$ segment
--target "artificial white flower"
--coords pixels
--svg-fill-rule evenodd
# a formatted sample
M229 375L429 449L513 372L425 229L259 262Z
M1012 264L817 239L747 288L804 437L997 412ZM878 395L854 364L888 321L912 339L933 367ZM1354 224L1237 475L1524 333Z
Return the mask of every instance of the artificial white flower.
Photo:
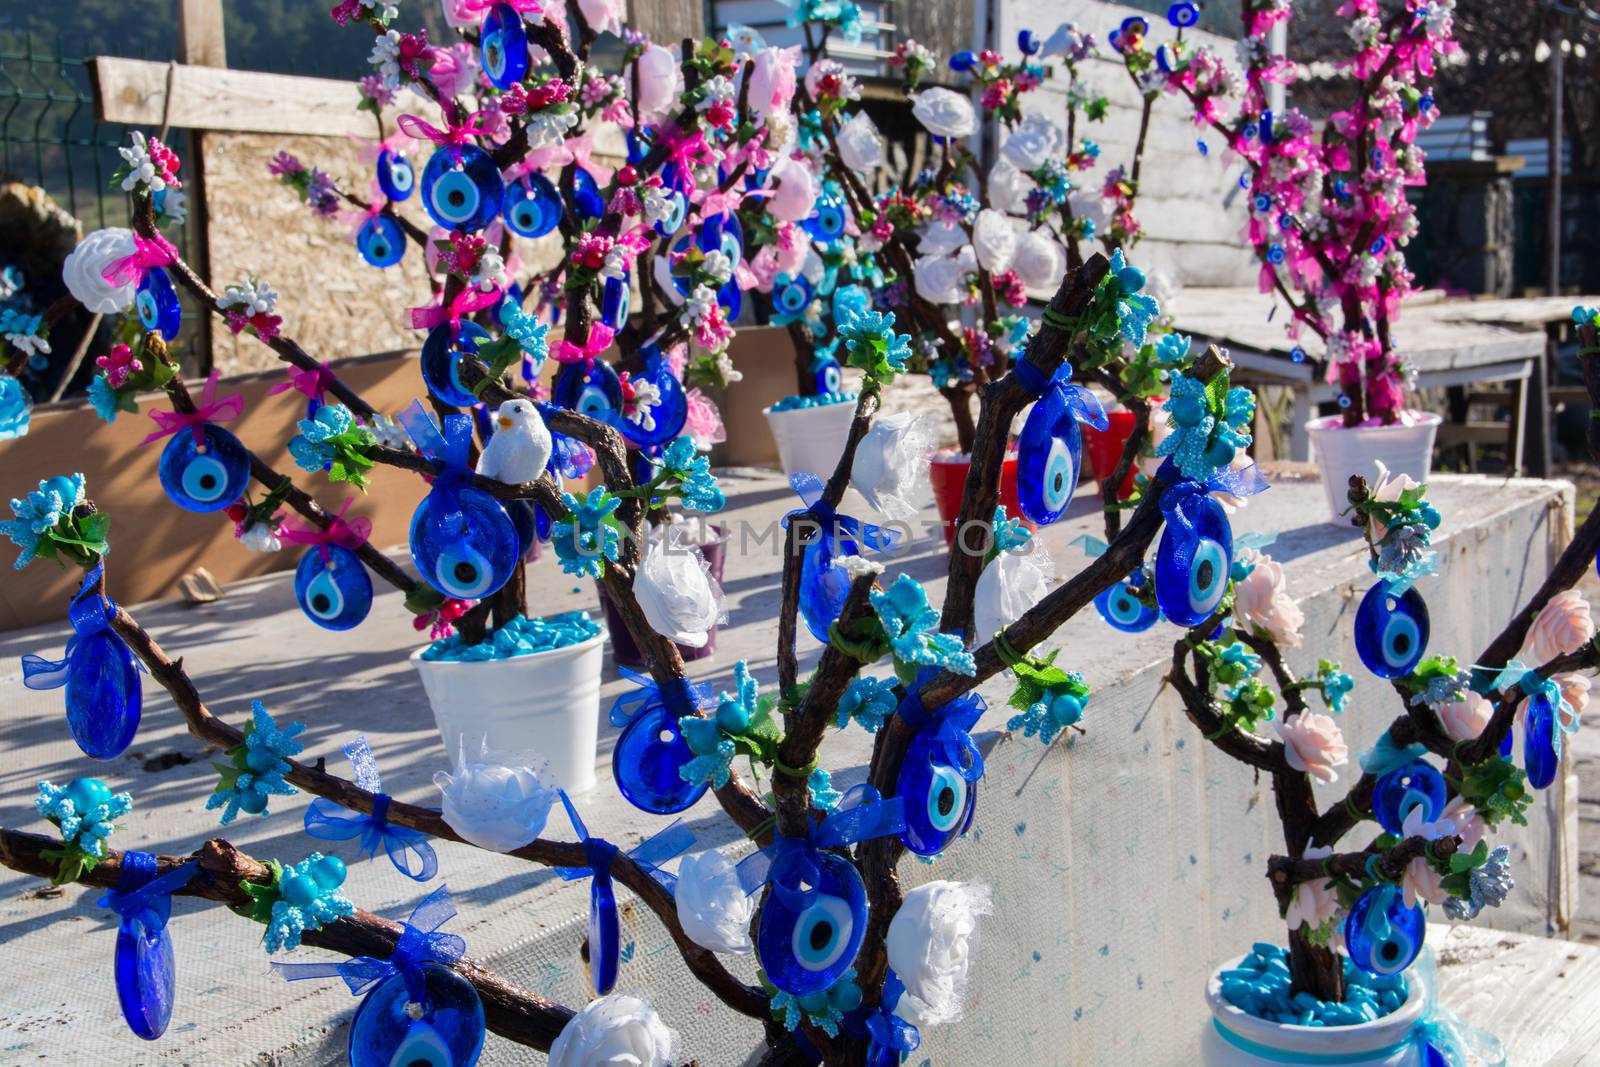
M947 222L932 222L921 227L918 232L918 252L920 256L951 255L967 245L968 239L965 230L955 224Z
M705 285L697 285L684 301L682 312L683 319L692 325L697 325L706 319L716 306L716 294Z
M530 147L537 148L560 144L565 140L569 132L579 124L580 116L576 110L567 112L554 112L546 110L526 116L526 126Z
M736 867L715 848L700 854L683 858L678 870L675 897L678 918L686 935L697 944L711 951L732 954L747 954L753 951L750 929L757 898L746 892L739 882Z
M377 69L385 88L398 89L400 82L400 69L399 64L401 35L398 31L391 29L384 33L375 37L368 58L368 64Z
M144 187L153 193L165 190L166 183L156 168L149 154L146 139L143 133L137 130L130 133L131 146L119 147L118 152L130 169L121 183L121 190L131 191Z
M681 644L696 648L704 647L709 639L709 633L723 615L721 589L709 573L709 567L700 554L669 532L665 537L652 537L633 581L633 594L646 620L655 631Z
M168 188L161 199L160 208L160 213L163 218L179 225L186 224L188 207L186 194L180 189Z
M920 1027L952 1022L960 1017L971 961L971 943L977 928L977 917L992 912L990 888L986 885L934 880L909 891L891 922L886 941L889 964L906 987L895 1013Z
M976 258L969 246L964 246L956 256L920 256L914 266L914 281L916 293L933 304L952 304L961 302L967 291L966 277L976 270Z
M1033 182L1002 157L991 168L988 180L989 199L992 207L1001 212L1015 213L1025 210L1027 195L1034 186Z
M974 590L975 633L984 639L1011 625L1045 596L1055 572L1054 563L1038 542L1030 542L1033 546L1031 551L1012 550L1002 553L982 570Z
M395 418L377 413L371 419L368 427L382 446L395 449L405 449L409 447L410 439L408 432Z
M875 576L884 573L885 569L883 564L858 555L852 554L834 558L833 565L843 569L852 579L869 575Z
M1034 171L1061 154L1065 138L1064 132L1042 113L1030 113L1012 130L1001 149L1002 156L1021 172Z
M774 165L770 171L769 182L777 185L767 200L767 210L773 217L782 221L797 222L810 216L816 196L815 179L811 172L802 162L786 156Z
M656 425L654 412L661 402L661 391L655 383L646 379L629 380L633 395L627 404L625 410L625 417L646 432L654 431Z
M858 112L842 124L835 135L841 157L846 165L857 171L872 172L882 166L884 159L884 147L882 137L869 115L864 112Z
M972 135L976 125L974 109L970 99L965 95L943 87L933 87L913 96L913 114L929 132L937 136L949 138L958 138Z
M551 1046L548 1061L549 1067L667 1067L674 1062L673 1052L677 1034L665 1025L646 1000L623 994L613 994L591 1001L568 1022Z
M242 546L252 551L267 553L280 551L283 543L270 523L256 522L245 528L238 536L238 540Z
M259 314L270 314L274 309L278 295L268 284L250 276L245 283L227 285L216 301L218 309L225 310L236 309L248 316Z
M641 53L636 66L639 84L638 99L638 110L645 114L655 114L667 110L678 96L681 74L677 58L672 51L658 44L651 44Z
M596 34L607 33L620 36L623 30L623 21L626 15L624 0L578 0L578 8L583 18Z
M1042 289L1058 287L1065 275L1066 267L1066 251L1059 242L1042 231L1031 231L1017 240L1011 263L1012 268L1027 288Z
M719 104L727 104L733 102L736 92L733 82L727 77L723 75L718 75L703 83L704 94L695 106L697 111L706 111Z
M705 253L700 270L719 288L724 285L732 278L735 266L731 259L719 249L713 249Z
M878 417L858 445L851 471L851 482L873 509L892 519L905 519L917 513L919 507L914 501L920 483L928 471L927 455L938 444L932 417L907 411Z
M25 355L49 355L52 350L47 338L31 330L39 328L34 316L22 316L20 320L21 324L31 327L30 332L23 333L20 329L3 333L3 340ZM5 322L5 315L0 312L0 322Z
M88 234L65 259L62 270L63 281L74 298L92 313L105 314L121 313L132 305L137 287L135 283L116 285L106 280L102 273L113 263L135 253L134 233L127 228L114 227L94 231Z
M481 740L478 758L469 762L465 738L461 739L456 772L436 772L433 782L442 792L442 813L445 822L466 841L492 851L509 852L533 842L542 830L557 794L545 760L533 755L501 753L490 749L486 738Z
M486 292L497 287L504 289L509 288L511 281L507 273L505 261L495 247L487 247L480 253L475 269L469 280L471 285Z
M1001 274L1010 268L1017 243L1017 235L1006 215L998 211L987 208L979 212L973 230L972 244L979 264L991 274Z

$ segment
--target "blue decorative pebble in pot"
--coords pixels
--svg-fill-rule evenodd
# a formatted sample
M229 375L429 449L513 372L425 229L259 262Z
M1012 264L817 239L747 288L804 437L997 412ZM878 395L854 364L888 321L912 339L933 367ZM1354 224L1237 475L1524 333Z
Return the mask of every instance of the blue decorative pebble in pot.
M250 463L248 452L232 433L214 424L206 423L197 428L201 442L195 440L195 430L187 429L174 435L163 450L158 466L158 476L162 487L174 504L188 511L203 513L224 510L242 495L249 483Z
M424 169L421 179L423 206L432 220L442 228L459 231L477 231L487 226L499 212L504 199L504 183L499 169L487 153L471 145L449 145L435 150Z
M1395 678L1411 672L1421 660L1426 650L1430 631L1428 610L1423 598L1413 587L1398 596L1390 592L1388 584L1381 581L1366 593L1357 612L1354 633L1358 655L1367 669L1380 678Z
M164 340L171 341L177 337L181 327L182 313L178 295L168 273L162 267L151 267L145 271L136 291L135 306L141 325L148 331L161 333Z

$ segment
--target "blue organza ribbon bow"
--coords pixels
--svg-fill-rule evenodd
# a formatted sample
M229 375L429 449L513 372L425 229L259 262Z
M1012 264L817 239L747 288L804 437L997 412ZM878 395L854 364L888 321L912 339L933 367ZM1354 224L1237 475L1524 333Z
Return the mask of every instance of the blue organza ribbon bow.
M374 755L364 736L359 736L341 749L354 768L356 785L374 795L373 811L369 814L352 811L324 797L311 801L304 817L304 828L307 834L322 840L339 841L360 838L360 847L371 860L381 845L399 873L418 881L426 881L435 876L438 869L436 853L424 834L417 830L389 823L386 816L392 798L381 791L381 780Z
M464 555L466 533L471 528L460 500L460 492L471 480L473 472L468 462L473 439L472 417L461 413L445 416L441 427L417 399L395 418L406 430L420 453L434 464L436 472L427 500L427 518L441 547Z
M1413 979L1423 982L1426 998L1426 1006L1422 1018L1411 1031L1411 1038L1418 1050L1424 1053L1430 1048L1451 1067L1508 1067L1508 1054L1501 1041L1493 1035L1468 1023L1438 1003L1437 959L1432 949L1425 947L1410 972Z
M904 802L899 796L885 800L873 786L863 783L849 789L830 814L819 823L813 824L806 838L794 838L776 834L771 845L747 857L736 866L739 882L748 894L771 882L775 895L796 912L803 911L814 899L821 872L815 858L821 850L839 847L865 840L897 834L905 829Z
M968 782L976 782L984 776L985 764L980 750L970 732L988 708L982 697L975 693L964 694L931 712L922 703L919 692L921 684L940 672L924 669L915 684L909 687L897 710L897 716L918 731L930 734L932 742L938 746L948 765Z
M660 869L661 865L691 848L697 839L694 832L682 819L678 819L625 854L629 859L642 868L670 892L675 888L676 880L672 874ZM556 873L566 881L589 877L609 886L612 863L621 850L610 842L590 835L565 790L559 794L575 832L585 847L586 867L555 868Z
M32 690L49 690L66 686L73 657L83 645L83 639L102 632L125 649L125 643L110 627L110 615L116 606L109 596L86 595L87 591L100 581L105 571L102 562L87 573L70 607L68 616L76 635L68 642L63 659L53 661L33 653L22 655L23 685Z
M157 875L158 861L154 854L129 850L123 854L121 873L117 886L101 896L97 903L116 912L124 929L136 924L152 935L164 929L170 917L171 895L188 884L199 870L198 860L191 860L164 875Z
M1156 477L1167 485L1160 498L1160 506L1168 522L1187 532L1194 532L1193 523L1187 513L1187 506L1196 499L1214 492L1223 492L1238 497L1252 496L1271 488L1257 465L1253 463L1243 468L1227 468L1217 471L1203 482L1185 477L1170 456L1163 463Z
M708 683L694 683L685 678L673 678L664 689L649 677L620 666L619 670L625 680L632 682L637 688L619 695L610 707L609 720L614 727L623 728L642 714L661 708L680 718L715 704L717 700L715 688Z
M790 519L810 515L823 526L824 532L830 535L841 532L857 544L874 551L880 551L893 547L901 538L901 534L836 512L824 499L825 482L815 474L799 471L790 476L791 485L806 507L785 516L783 525L787 526Z
M1380 777L1427 755L1426 747L1418 743L1412 743L1402 747L1396 745L1386 731L1374 745L1359 756L1359 765L1362 771L1375 777Z
M411 1003L425 1002L426 975L422 965L430 963L447 966L461 959L466 949L464 938L456 934L438 932L440 927L457 914L446 885L441 885L421 901L404 923L402 933L391 956L385 960L361 955L340 963L331 962L299 964L273 963L273 969L286 980L293 981L316 978L337 977L344 981L354 995L362 995L397 973L403 977Z
M871 1039L867 1060L869 1067L888 1067L900 1064L902 1056L916 1050L920 1044L920 1032L914 1024L895 1014L895 1010L905 989L904 985L892 969L887 973L879 1009L867 1016L864 1022L865 1028Z
M1578 715L1566 700L1561 686L1552 679L1545 678L1519 660L1512 659L1496 678L1493 685L1494 689L1505 689L1513 684L1529 698L1544 696L1558 712L1554 717L1557 728L1551 732L1551 744L1554 757L1560 759L1564 745L1564 734L1577 734L1580 725Z

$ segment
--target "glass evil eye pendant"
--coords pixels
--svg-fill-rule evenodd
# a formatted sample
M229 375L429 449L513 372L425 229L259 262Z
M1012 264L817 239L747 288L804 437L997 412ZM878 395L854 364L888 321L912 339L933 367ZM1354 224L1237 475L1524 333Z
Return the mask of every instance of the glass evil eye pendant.
M852 964L863 941L869 913L863 880L852 863L839 855L812 851L805 858L815 869L815 877L808 877L810 889L790 888L776 881L761 908L755 948L758 960L768 979L779 989L798 997L829 989Z
M653 385L659 394L659 400L650 411L655 426L647 431L641 423L625 417L618 419L618 426L627 441L644 448L661 445L678 437L687 419L687 398L682 385L667 363L658 354L647 358L646 367L630 380L634 382L647 382Z
M1075 413L1068 401L1067 386L1059 383L1051 386L1033 407L1018 438L1018 472L1025 472L1018 478L1018 500L1023 516L1040 525L1048 525L1058 520L1071 501L1081 470L1082 440Z
M1372 813L1383 829L1392 834L1402 835L1404 823L1413 810L1421 809L1423 821L1432 822L1438 819L1448 800L1447 786L1441 774L1428 763L1417 760L1381 775L1373 788Z
M698 801L709 788L705 780L685 781L678 771L696 757L681 732L676 716L665 706L658 703L642 711L625 726L614 748L613 773L619 790L628 801L642 810L663 815L684 811Z
M165 925L153 931L137 918L128 918L120 924L115 945L114 960L115 984L123 1017L134 1034L145 1040L155 1040L162 1036L170 1021L175 998L175 960L171 934Z
M1233 547L1231 527L1222 506L1209 496L1198 496L1179 505L1190 527L1186 530L1180 522L1168 520L1159 544L1155 562L1156 595L1161 614L1176 625L1191 627L1206 621L1220 604L1229 582Z
M599 219L605 214L605 198L592 174L585 168L579 166L574 169L573 200L581 215L587 219Z
M803 548L799 600L799 610L809 630L818 641L828 644L830 627L844 606L851 580L849 574L841 567L834 564L835 558L860 553L854 541L846 536L835 537L835 533L825 527Z
M108 628L77 637L67 667L65 700L67 724L72 737L84 753L94 759L109 760L121 755L136 734L142 715L142 687L134 655L124 642Z
M379 214L371 217L359 228L356 238L356 248L366 263L376 267L386 268L401 262L405 252L405 238L397 222L387 215Z
M446 404L460 408L470 408L478 402L477 398L462 381L460 375L460 363L463 355L476 353L479 345L491 339L489 332L475 323L463 321L458 332L447 322L433 328L424 343L420 359L422 376L431 394Z
M223 510L240 497L246 489L250 474L249 454L231 432L207 422L200 429L202 441L197 443L192 429L186 429L174 435L163 450L158 466L158 476L164 490L173 503L188 511L203 513Z
M485 1039L486 1025L481 1001L471 983L450 968L434 963L423 963L424 999L414 1007L403 974L392 974L370 991L358 1007L350 1029L349 1062L353 1067L470 1067L478 1061Z
M845 207L842 201L826 192L817 197L812 215L801 222L801 227L817 241L824 243L835 241L844 234L846 224Z
M802 276L782 275L774 285L771 295L773 306L779 315L792 319L802 315L814 297L814 288L809 280Z
M554 184L541 174L532 173L523 176L506 187L501 210L506 225L514 233L525 238L538 238L555 229L562 215L562 205L560 195Z
M1366 890L1358 899L1346 917L1344 931L1350 961L1364 971L1382 977L1398 974L1413 962L1421 950L1425 935L1425 914L1421 904L1406 908L1404 895L1398 886L1385 883Z
M622 419L623 404L620 381L614 369L604 361L596 360L587 369L581 362L564 365L553 385L552 400L557 405L603 421L614 423Z
M407 200L415 191L416 177L413 165L405 154L385 148L379 155L376 167L376 174L380 189L388 200L399 202Z
M504 198L504 183L499 169L488 154L473 145L448 145L435 150L425 167L421 179L423 206L433 222L446 229L460 231L477 231L487 226L499 212Z
M363 622L372 607L373 588L370 576L354 551L339 545L326 544L310 548L301 559L296 570L294 586L296 599L305 615L315 624L331 630L348 630Z
M600 322L618 332L626 325L631 303L631 287L626 271L621 277L606 277L602 289L600 312Z
M811 368L815 390L819 393L837 393L841 391L843 386L843 371L836 359L827 358L813 364Z
M1109 587L1096 597L1095 606L1102 618L1115 629L1127 633L1140 633L1154 625L1160 619L1160 611L1156 608L1148 606L1141 598L1140 594L1147 580L1142 568L1138 568L1126 579Z
M1425 653L1430 631L1428 610L1423 597L1412 587L1397 597L1390 592L1386 583L1381 582L1366 593L1355 618L1355 643L1360 660L1375 676L1388 679L1408 674L1420 661Z
M481 65L484 73L496 88L505 90L520 82L526 74L529 63L528 39L523 21L519 13L508 3L496 3L482 22L480 44Z
M940 854L967 831L974 816L977 792L977 780L969 780L962 768L953 766L931 731L924 730L908 746L894 793L904 799L905 825L900 837L907 848L920 856L930 857Z
M1539 789L1547 788L1554 780L1559 769L1560 755L1556 735L1560 729L1559 708L1548 692L1542 689L1528 698L1524 727L1524 767L1529 785Z
M168 273L160 267L151 267L146 270L137 288L134 304L141 326L147 331L160 333L165 340L170 341L176 338L181 327L182 313L178 295Z
M481 599L499 589L507 581L520 554L519 534L507 513L497 500L480 490L464 486L447 492L436 486L416 509L410 529L409 539L412 558L424 580L446 596L459 599Z

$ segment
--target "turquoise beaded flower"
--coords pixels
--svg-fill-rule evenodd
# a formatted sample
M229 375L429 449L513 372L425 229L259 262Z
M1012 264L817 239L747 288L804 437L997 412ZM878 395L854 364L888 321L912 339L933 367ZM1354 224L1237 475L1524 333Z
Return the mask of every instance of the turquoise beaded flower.
M273 902L264 941L268 953L299 947L303 931L321 929L324 925L353 914L355 905L336 891L344 884L346 873L345 864L336 857L313 852L300 862L284 869L277 887L278 899Z
M0 533L6 534L21 551L14 565L18 569L23 568L40 553L42 542L48 539L49 533L85 499L85 478L80 472L69 476L55 476L41 481L38 489L19 499L12 498L10 505L15 517L10 520L0 521Z
M1162 408L1169 413L1168 423L1173 431L1154 449L1157 457L1171 456L1184 477L1203 482L1232 463L1236 450L1251 444L1252 436L1246 431L1255 417L1255 400L1250 391L1242 387L1229 388L1226 375L1218 376L1210 385L1175 371L1171 377L1169 398Z
M513 301L507 300L501 303L499 315L505 334L516 342L523 354L533 361L535 373L541 368L548 355L548 325L542 322L534 315L527 312Z
M1595 323L1600 314L1600 308L1580 306L1573 307L1572 318L1574 323L1581 326Z
M1336 713L1342 712L1349 695L1354 686L1354 678L1349 674L1342 671L1338 663L1325 660L1320 660L1319 665L1318 676L1324 700L1330 710Z
M1261 658L1253 653L1243 641L1222 647L1212 662L1212 677L1218 682L1225 685L1234 685L1259 672L1263 666Z
M1176 333L1167 333L1158 338L1155 343L1155 354L1157 363L1168 368L1179 366L1188 358L1192 345L1191 337Z
M298 421L299 434L289 441L288 449L297 466L308 472L315 473L323 470L335 459L336 447L331 441L347 432L355 420L348 408L337 404L325 404L319 407L313 418Z
M1500 907L1516 884L1511 873L1508 846L1498 846L1490 852L1485 862L1469 871L1467 879L1469 892L1466 898L1452 895L1445 900L1444 909L1449 918L1455 921L1468 921L1477 917L1484 907Z
M847 362L864 370L871 379L884 383L892 381L895 376L906 371L911 352L909 335L895 333L894 328L895 314L867 310L858 314L840 327L839 333L848 354Z
M1007 728L1012 731L1021 730L1025 737L1038 736L1042 743L1050 744L1061 730L1075 725L1082 720L1088 698L1087 693L1064 687L1047 691L1022 714L1011 717L1007 722ZM1081 676L1074 673L1072 677L1081 683Z
M295 739L305 728L304 723L292 723L280 729L261 702L252 701L252 722L245 727L243 743L228 750L231 764L213 763L220 777L217 787L206 803L206 810L224 809L219 824L228 825L241 810L253 814L266 814L269 795L293 795L298 791L286 782L284 775L292 768L288 760L303 751L303 745Z
M880 621L896 661L897 674L915 676L915 666L941 667L970 677L976 674L975 660L958 635L938 632L939 612L928 603L926 592L920 584L902 573L887 591L872 591L870 601Z
M725 505L725 497L709 467L709 457L700 452L693 438L689 436L682 436L670 443L663 452L661 461L666 474L677 483L673 491L681 497L684 507L689 510L708 512L718 511Z
M993 538L992 554L997 555L1025 546L1031 541L1033 534L1024 524L1021 519L1008 519L1004 505L995 507L992 526Z
M1142 292L1146 279L1143 271L1127 265L1122 249L1117 249L1112 257L1107 284L1117 288L1116 310L1120 333L1136 347L1143 345L1149 326L1160 313L1159 303L1151 296Z
M0 441L26 436L31 419L32 401L26 390L16 378L9 375L0 374Z
M898 704L894 691L894 681L869 677L857 677L850 682L839 702L836 714L836 725L843 730L853 719L869 732L874 734L894 713Z
M622 502L601 486L591 489L583 500L570 493L563 493L563 501L570 513L569 517L552 525L551 541L563 571L574 576L599 578L604 575L607 561L615 562L619 555L621 532L612 516Z
M113 423L119 411L119 399L116 390L112 388L103 372L92 379L88 388L88 398L98 417L106 423Z
M128 813L132 805L130 793L113 793L102 780L91 778L78 778L61 788L48 781L39 781L35 807L37 813L57 826L63 841L69 848L93 859L103 858L105 854L105 840L118 829L114 820Z
M855 982L856 970L852 967L844 972L828 990L797 996L769 986L772 991L771 1011L774 1018L781 1021L788 1030L796 1030L803 1019L831 1036L838 1036L843 1017L860 1007L862 995L859 985Z
M807 778L807 785L812 804L823 812L831 812L843 797L843 792L833 787L831 775L827 770L818 767L813 769Z
M680 777L689 782L706 782L714 788L721 788L730 778L732 761L739 749L732 738L745 736L754 722L763 719L759 696L759 686L744 660L734 664L734 691L720 694L717 711L712 717L686 717L680 720L680 730L695 757L679 770Z

